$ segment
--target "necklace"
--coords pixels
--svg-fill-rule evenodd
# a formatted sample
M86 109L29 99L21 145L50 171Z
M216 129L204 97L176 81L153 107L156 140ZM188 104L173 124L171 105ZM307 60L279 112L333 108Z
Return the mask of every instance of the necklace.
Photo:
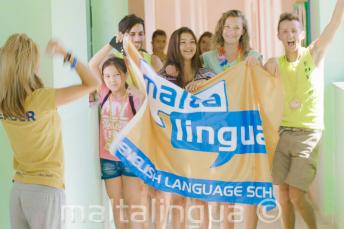
M222 47L218 49L218 60L220 65L224 70L236 64L242 60L242 52L240 48L239 47L237 53L238 53L236 58L230 62L226 54L224 47Z
M119 131L123 128L125 124L128 120L128 117L125 116L125 109L127 108L128 100L128 93L126 90L125 94L119 102L118 101L119 107L118 112L116 112L116 110L117 106L114 106L113 99L113 95L111 94L109 98L109 118L108 122L109 122L108 136L106 140L106 149L109 150L113 141L116 137Z

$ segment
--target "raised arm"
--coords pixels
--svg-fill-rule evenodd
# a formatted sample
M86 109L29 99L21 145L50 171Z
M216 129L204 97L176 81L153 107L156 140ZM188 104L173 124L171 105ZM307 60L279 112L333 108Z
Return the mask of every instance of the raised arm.
M101 64L103 63L105 59L110 53L112 49L112 46L109 44L107 44L101 48L91 59L89 62L89 66L93 73L97 75L98 78L102 80L101 68Z
M343 20L344 4L344 0L337 0L337 1L332 17L330 21L321 34L318 40L310 47L310 51L315 61L316 66L317 65L321 62L328 47L335 35Z
M68 56L66 51L58 42L54 41L49 41L47 48L48 53L54 56L60 56L66 59L70 59L71 66L75 67L77 73L82 81L81 84L63 88L56 89L56 102L57 106L60 106L77 99L93 91L100 85L100 81L91 71L87 66L79 61L73 56Z

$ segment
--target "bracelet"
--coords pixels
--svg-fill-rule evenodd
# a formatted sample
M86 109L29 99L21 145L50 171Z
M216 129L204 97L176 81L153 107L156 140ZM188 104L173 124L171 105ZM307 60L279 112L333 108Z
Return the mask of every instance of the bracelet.
M63 63L70 62L70 61L72 54L69 52L67 52L63 60Z
M76 67L77 63L77 58L75 57L73 57L73 61L71 65L71 69L74 69Z

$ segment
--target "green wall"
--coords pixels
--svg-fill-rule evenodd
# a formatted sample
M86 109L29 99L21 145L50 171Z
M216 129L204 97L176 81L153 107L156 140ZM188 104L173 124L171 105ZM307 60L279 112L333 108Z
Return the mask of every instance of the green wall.
M10 179L13 175L11 151L10 145L7 139L2 125L0 123L0 190L1 194L0 199L0 227L3 228L10 228L9 217L9 210L8 212L9 204L9 197L11 186L11 179Z
M335 124L336 122L335 131L335 149L334 162L335 184L335 195L333 199L335 199L334 210L335 211L334 215L338 228L344 228L344 194L343 196L344 190L344 180L341 175L344 174L344 169L343 165L344 159L344 141L343 143L344 135L344 105L343 107L344 101L344 82L340 83L336 83L333 87L335 91L334 96L335 94ZM344 77L344 71L343 74Z
M128 0L91 0L90 3L92 11L92 38L93 42L92 49L94 54L102 47L111 40L112 37L117 33L118 29L118 23L124 16L128 14Z
M0 35L0 45L2 46L7 39L10 34L17 33L25 33L33 39L37 44L41 53L44 53L45 47L48 41L51 37L52 30L51 27L51 20L50 16L51 12L50 7L51 4L50 1L42 0L29 0L25 1L21 0L16 0L10 1L4 0L0 0L0 29L1 27ZM40 74L44 81L48 85L52 85L52 70L51 61L41 56L41 70Z
M92 54L92 49L97 50L103 46L113 35L117 30L117 23L128 11L127 1L123 0L75 0L71 1L65 0L0 0L0 47L11 33L26 33L38 44L41 55L41 70L40 75L47 86L62 87L80 82L76 74L67 67L62 65L62 60L48 58L44 53L47 42L52 37L60 39L65 47L77 55L80 61L87 62ZM81 229L112 228L113 222L89 222L89 214L98 212L89 212L90 206L103 204L103 192L100 177L98 153L98 138L97 113L96 109L89 109L88 98L84 98L58 109L62 120L63 137L65 153L65 167L67 204L78 205L84 208L86 216L85 220L81 222L68 222L68 228ZM13 173L12 166L12 155L11 148L1 123L0 126L0 229L10 229L9 216L9 198ZM90 18L92 14L92 24Z
M343 43L344 37L344 27L343 22L337 34L328 51L324 65L325 81L325 129L323 137L323 141L319 163L319 168L317 178L315 185L316 195L317 196L316 200L320 211L325 218L338 220L338 214L342 214L340 218L344 218L344 213L340 213L336 212L336 205L344 204L339 202L336 195L344 195L335 192L336 186L344 181L343 179L339 179L339 175L336 173L335 158L335 145L337 144L336 139L335 132L337 125L335 115L339 107L335 105L335 87L333 87L332 83L338 81L344 81L344 70L343 59L344 47ZM313 40L318 37L321 31L323 31L330 19L336 2L335 0L321 1L323 0L311 0L311 16L312 38Z
M0 0L0 46L2 46L8 37L10 35L14 33L26 33L35 40L38 45L41 52L44 51L47 42L51 36L50 1L42 0L13 0L9 1L5 0ZM13 175L12 164L12 151L2 125L0 123L0 189L1 193L0 200L0 228L6 229L10 228L9 217L9 197L11 186L11 179ZM41 58L41 69L40 74L43 79L45 84L51 86L53 81L52 74L52 64L50 60L45 58Z

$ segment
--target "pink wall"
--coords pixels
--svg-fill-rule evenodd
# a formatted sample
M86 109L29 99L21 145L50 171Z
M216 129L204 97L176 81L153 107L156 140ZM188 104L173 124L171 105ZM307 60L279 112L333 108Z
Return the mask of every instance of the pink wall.
M242 1L232 0L145 0L145 1L146 8L145 13L147 39L146 42L148 50L151 50L150 40L152 32L157 28L165 30L169 36L173 31L181 26L189 26L195 33L197 37L205 31L214 31L217 21L223 12L232 9L238 9L244 12L248 20L252 47L263 53L265 60L269 57L279 55L283 52L276 35L276 28L279 15L283 12L292 10L292 3L296 0L244 0ZM138 0L130 0L129 1L135 2ZM153 23L147 23L148 21Z
M144 0L128 0L128 10L129 14L135 14L140 17L143 18L145 17L145 12L144 8L145 2Z

